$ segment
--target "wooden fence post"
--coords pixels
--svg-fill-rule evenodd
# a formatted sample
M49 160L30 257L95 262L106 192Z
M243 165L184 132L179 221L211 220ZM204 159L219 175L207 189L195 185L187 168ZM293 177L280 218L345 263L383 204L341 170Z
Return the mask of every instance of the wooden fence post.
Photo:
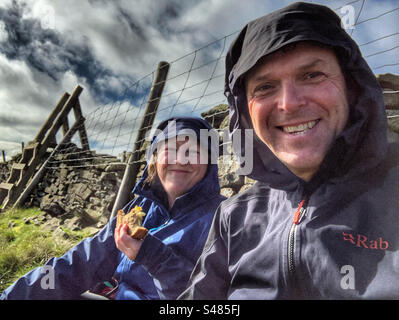
M51 127L57 116L60 112L68 99L71 96L67 93L64 93L63 95L58 102L56 106L45 122L33 141L40 142L41 142L49 128Z
M84 124L82 124L82 126L78 128L78 133L80 138L81 144L83 150L88 151L90 150L89 146L89 142L86 130ZM80 103L78 99L74 107L73 108L74 114L76 119L79 119L81 116L82 118L82 113Z
M132 153L126 166L124 174L112 211L110 219L116 216L117 211L121 209L127 202L129 200L129 196L135 184L140 164L139 162L140 152L139 152L145 138L146 133L151 129L159 104L165 84L170 65L166 62L163 61L158 64L157 70L148 99L144 115L141 122Z

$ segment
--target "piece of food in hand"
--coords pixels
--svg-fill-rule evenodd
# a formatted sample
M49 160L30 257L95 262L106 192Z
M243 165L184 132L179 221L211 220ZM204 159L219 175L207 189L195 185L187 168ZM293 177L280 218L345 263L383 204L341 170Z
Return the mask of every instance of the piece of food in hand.
M135 206L129 213L125 214L123 210L119 210L117 214L117 227L121 224L128 224L128 233L132 238L140 240L144 238L147 234L149 230L144 227L142 227L142 223L143 219L146 214L143 212L141 207Z

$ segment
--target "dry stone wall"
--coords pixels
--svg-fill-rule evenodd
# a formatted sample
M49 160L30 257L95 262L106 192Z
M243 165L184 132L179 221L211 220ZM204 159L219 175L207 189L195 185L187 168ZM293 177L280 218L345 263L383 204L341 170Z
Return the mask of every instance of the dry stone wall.
M66 162L61 164L58 169L47 169L45 174L28 199L26 206L39 206L44 213L35 223L41 223L50 230L60 233L60 225L66 226L70 229L78 228L91 225L100 228L108 221L124 173L125 165L119 158L109 158L91 160L84 163L79 162L79 166L74 166L74 160L78 161L75 154L81 154L86 158L91 158L95 155L93 150L88 154L83 153L75 146L77 152L72 155L58 155L55 160L60 161L65 160ZM255 182L251 179L236 174L237 164L233 162L227 162L222 158L230 155L223 155L221 149L218 163L219 169L219 178L222 194L229 197L247 188ZM391 92L399 90L399 77L391 74L377 76L384 91L390 91L391 93L385 93L384 98L389 108L387 115L399 115L399 93ZM221 104L202 114L202 116L210 122L212 126L219 129L221 143L225 129L228 130L228 106ZM399 141L399 116L388 119L389 127L390 140ZM0 164L0 182L6 180L13 162L17 162L19 158L15 156L10 162ZM142 169L144 166L144 157L143 162Z
M387 108L388 122L389 131L388 132L388 137L390 141L395 142L399 142L399 76L388 73L386 74L382 74L377 76L378 81L385 92L384 95L384 102Z
M26 205L29 206L39 206L41 210L55 216L62 216L79 217L79 223L83 225L96 225L99 227L103 226L108 220L124 173L125 165L123 162L118 163L116 158L104 160L100 163L92 163L92 161L85 163L80 163L81 167L75 167L70 164L61 163L59 169L47 169L45 174L41 181L33 191Z

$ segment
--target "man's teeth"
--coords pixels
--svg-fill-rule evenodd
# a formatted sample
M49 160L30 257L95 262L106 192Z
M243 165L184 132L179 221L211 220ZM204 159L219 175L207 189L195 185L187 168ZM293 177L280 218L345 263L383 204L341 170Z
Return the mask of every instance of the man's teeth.
M309 122L301 124L297 126L283 126L282 128L284 132L289 133L303 133L307 131L308 129L312 129L316 124L318 122L314 121L309 121Z

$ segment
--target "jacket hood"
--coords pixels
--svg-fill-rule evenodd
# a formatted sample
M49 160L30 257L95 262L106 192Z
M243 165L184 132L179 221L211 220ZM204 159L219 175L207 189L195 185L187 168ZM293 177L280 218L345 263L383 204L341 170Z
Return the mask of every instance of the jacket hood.
M350 79L352 84L348 89L356 90L355 98L351 101L349 119L345 128L335 141L326 156L320 168L311 181L328 178L333 179L341 179L361 173L379 163L387 150L387 123L381 88L375 76L362 56L358 46L342 27L340 18L329 7L308 3L298 2L250 22L245 26L230 46L226 59L225 93L230 107L230 121L229 128L231 136L240 128L241 141L245 141L242 129L252 129L243 82L243 77L261 58L274 52L291 43L302 41L314 41L331 47L336 54L346 80ZM272 186L282 188L287 188L293 183L297 184L299 179L280 162L255 134L253 144L253 171L248 176L254 179L266 182ZM234 151L240 160L242 168L244 159L240 156L246 152L245 145L237 146L233 144Z
M156 129L150 145L147 151L147 163L141 177L135 186L132 193L156 200L166 206L167 200L166 193L159 182L151 187L145 184L145 180L148 176L148 167L151 156L156 150L159 143L161 142L181 135L194 137L198 141L204 146L205 145L208 151L208 155L212 154L218 146L217 144L218 140L208 138L206 139L202 138L201 132L208 133L208 136L217 134L216 130L204 119L197 117L174 117L161 122ZM203 200L220 194L220 188L218 176L218 170L217 163L212 162L208 166L207 172L204 178L191 189L175 201L183 197L193 204Z

